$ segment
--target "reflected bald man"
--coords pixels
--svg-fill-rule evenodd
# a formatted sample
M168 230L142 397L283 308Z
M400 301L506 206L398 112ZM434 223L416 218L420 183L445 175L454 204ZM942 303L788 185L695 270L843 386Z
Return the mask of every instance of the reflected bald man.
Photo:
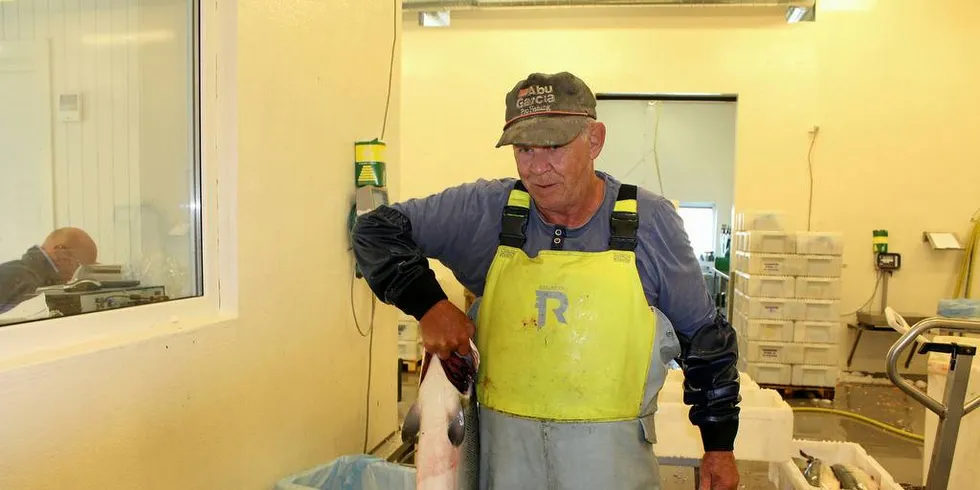
M70 280L79 266L94 264L97 260L98 248L94 240L84 230L73 227L63 227L55 230L48 235L42 244L29 248L20 259L0 264L0 312L6 311L18 304L40 287L63 284Z

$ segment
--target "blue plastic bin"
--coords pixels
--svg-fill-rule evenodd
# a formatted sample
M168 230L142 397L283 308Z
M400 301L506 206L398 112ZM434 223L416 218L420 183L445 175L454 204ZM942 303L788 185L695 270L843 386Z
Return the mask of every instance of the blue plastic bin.
M368 455L352 455L341 457L331 462L294 475L277 482L274 490L416 490L416 473L414 468L389 462L379 457Z

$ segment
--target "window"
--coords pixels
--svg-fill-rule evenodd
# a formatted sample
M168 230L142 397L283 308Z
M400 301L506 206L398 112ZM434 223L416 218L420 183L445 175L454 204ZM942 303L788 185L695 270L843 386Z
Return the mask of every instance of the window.
M197 0L0 0L0 299L0 325L78 315L202 296L204 291L201 166L199 83L199 13Z
M715 211L713 206L707 205L682 204L677 210L684 223L684 227L696 256L699 258L704 254L715 250Z

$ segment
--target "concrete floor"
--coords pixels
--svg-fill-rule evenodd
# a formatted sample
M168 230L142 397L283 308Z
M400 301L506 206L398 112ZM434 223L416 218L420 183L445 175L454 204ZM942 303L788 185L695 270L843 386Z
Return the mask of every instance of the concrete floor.
M798 413L795 418L794 432L795 438L813 440L838 440L858 443L888 471L897 482L914 486L922 485L922 464L923 452L921 444L886 432L857 421L831 415L804 413ZM786 401L792 406L810 406L845 409L873 418L914 433L922 434L924 429L924 408L892 385L880 381L876 383L843 383L837 387L835 400L791 399ZM764 463L740 463L741 488L756 490L776 490L768 478L768 465ZM666 467L662 469L663 490L690 490L694 488L693 468ZM399 404L399 416L402 421L416 395L418 378L417 373L402 373L402 400Z

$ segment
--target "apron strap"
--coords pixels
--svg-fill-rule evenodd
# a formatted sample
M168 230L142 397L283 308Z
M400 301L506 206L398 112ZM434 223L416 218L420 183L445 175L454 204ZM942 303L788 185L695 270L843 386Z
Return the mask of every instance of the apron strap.
M636 236L639 224L637 209L637 189L636 185L621 184L610 222L610 249L629 251L635 250L638 242Z
M522 248L526 240L525 232L529 217L530 211L530 196L523 184L520 180L516 180L503 211L501 232L499 237L501 245L517 248Z

